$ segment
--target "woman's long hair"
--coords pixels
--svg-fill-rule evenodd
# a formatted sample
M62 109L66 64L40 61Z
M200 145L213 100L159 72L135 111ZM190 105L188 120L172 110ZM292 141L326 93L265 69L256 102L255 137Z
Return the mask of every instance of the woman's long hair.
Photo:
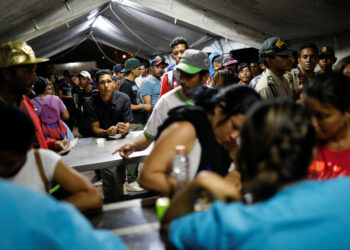
M246 114L251 107L257 102L261 100L260 95L253 89L247 86L243 85L231 85L226 87L218 88L210 88L203 86L197 88L191 93L196 105L204 108L207 113L213 113L216 106L222 102L225 104L222 108L222 114L226 117L219 123L226 121L231 116L242 114Z
M276 193L283 185L301 180L307 175L307 170L312 158L312 152L315 141L315 133L310 121L309 115L304 108L288 100L277 99L268 101L262 102L251 110L241 131L241 146L238 155L238 168L242 176L242 181L244 184L244 192L253 194L254 202L267 199Z

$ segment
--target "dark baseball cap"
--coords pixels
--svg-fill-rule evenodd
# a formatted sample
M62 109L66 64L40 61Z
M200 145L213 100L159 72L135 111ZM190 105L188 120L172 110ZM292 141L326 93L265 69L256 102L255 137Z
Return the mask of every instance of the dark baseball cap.
M130 71L141 66L141 64L139 60L135 58L131 58L127 60L126 60L124 69L121 70L121 73L125 73Z
M166 65L166 63L164 61L157 58L153 59L150 63L150 66L157 66L162 64Z
M228 57L224 57L223 61L223 65L224 67L228 66L232 64L237 64L238 62L238 61L230 56L226 56Z
M231 56L230 55L229 53L223 53L225 54L221 54L218 58L217 56L217 63L222 64L223 66L224 62L224 59Z
M121 64L117 64L113 66L113 72L119 72L123 69L123 65Z
M278 37L271 37L264 41L259 51L259 56L262 57L268 57L273 55L277 55L286 56L291 54L295 51L292 49L290 49L285 41Z
M321 51L319 55L319 57L335 57L335 52L333 48L329 46L323 46L321 49Z

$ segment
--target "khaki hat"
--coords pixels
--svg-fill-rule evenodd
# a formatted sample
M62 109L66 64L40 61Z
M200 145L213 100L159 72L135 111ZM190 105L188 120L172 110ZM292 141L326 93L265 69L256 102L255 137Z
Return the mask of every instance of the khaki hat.
M0 45L0 68L6 68L18 65L34 64L44 62L50 60L48 59L40 58L36 58L33 49L25 42L7 42Z

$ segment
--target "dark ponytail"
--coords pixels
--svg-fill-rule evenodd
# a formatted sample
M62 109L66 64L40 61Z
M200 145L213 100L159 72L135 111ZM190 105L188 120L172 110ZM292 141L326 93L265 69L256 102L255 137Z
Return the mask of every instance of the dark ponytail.
M201 86L196 88L191 91L191 96L195 103L195 105L203 107L206 111L212 112L214 109L216 104L213 102L212 98L217 94L219 90L216 88L209 88L203 85Z
M253 104L261 99L260 95L256 91L249 87L239 84L241 85L232 85L220 88L210 88L203 86L197 88L192 92L192 96L195 101L195 104L204 108L207 113L213 113L215 106L221 102L226 103L222 109L222 113L226 116L225 120L231 116L241 114L245 114Z

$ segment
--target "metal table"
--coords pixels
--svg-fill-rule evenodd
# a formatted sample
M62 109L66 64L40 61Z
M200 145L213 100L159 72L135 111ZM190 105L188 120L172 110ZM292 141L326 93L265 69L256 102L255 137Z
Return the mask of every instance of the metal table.
M137 137L143 133L143 131L135 131L131 132L124 137L117 135L113 137L103 138L96 138L92 137L79 139L76 146L72 148L70 152L67 155L63 156L64 161L70 166L77 170L82 172L87 171L123 165L131 163L135 163L143 161L150 153L153 147L153 143L146 149L142 151L135 152L130 155L131 160L123 160L119 154L112 155L112 152L118 148L126 143L133 141Z
M151 198L143 199L137 199L109 204L103 206L103 211L97 214L87 215L88 218L95 228L99 228L106 229L121 237L124 243L131 249L157 249L162 250L166 248L166 233L160 233L160 224L156 216L155 203L156 197Z

